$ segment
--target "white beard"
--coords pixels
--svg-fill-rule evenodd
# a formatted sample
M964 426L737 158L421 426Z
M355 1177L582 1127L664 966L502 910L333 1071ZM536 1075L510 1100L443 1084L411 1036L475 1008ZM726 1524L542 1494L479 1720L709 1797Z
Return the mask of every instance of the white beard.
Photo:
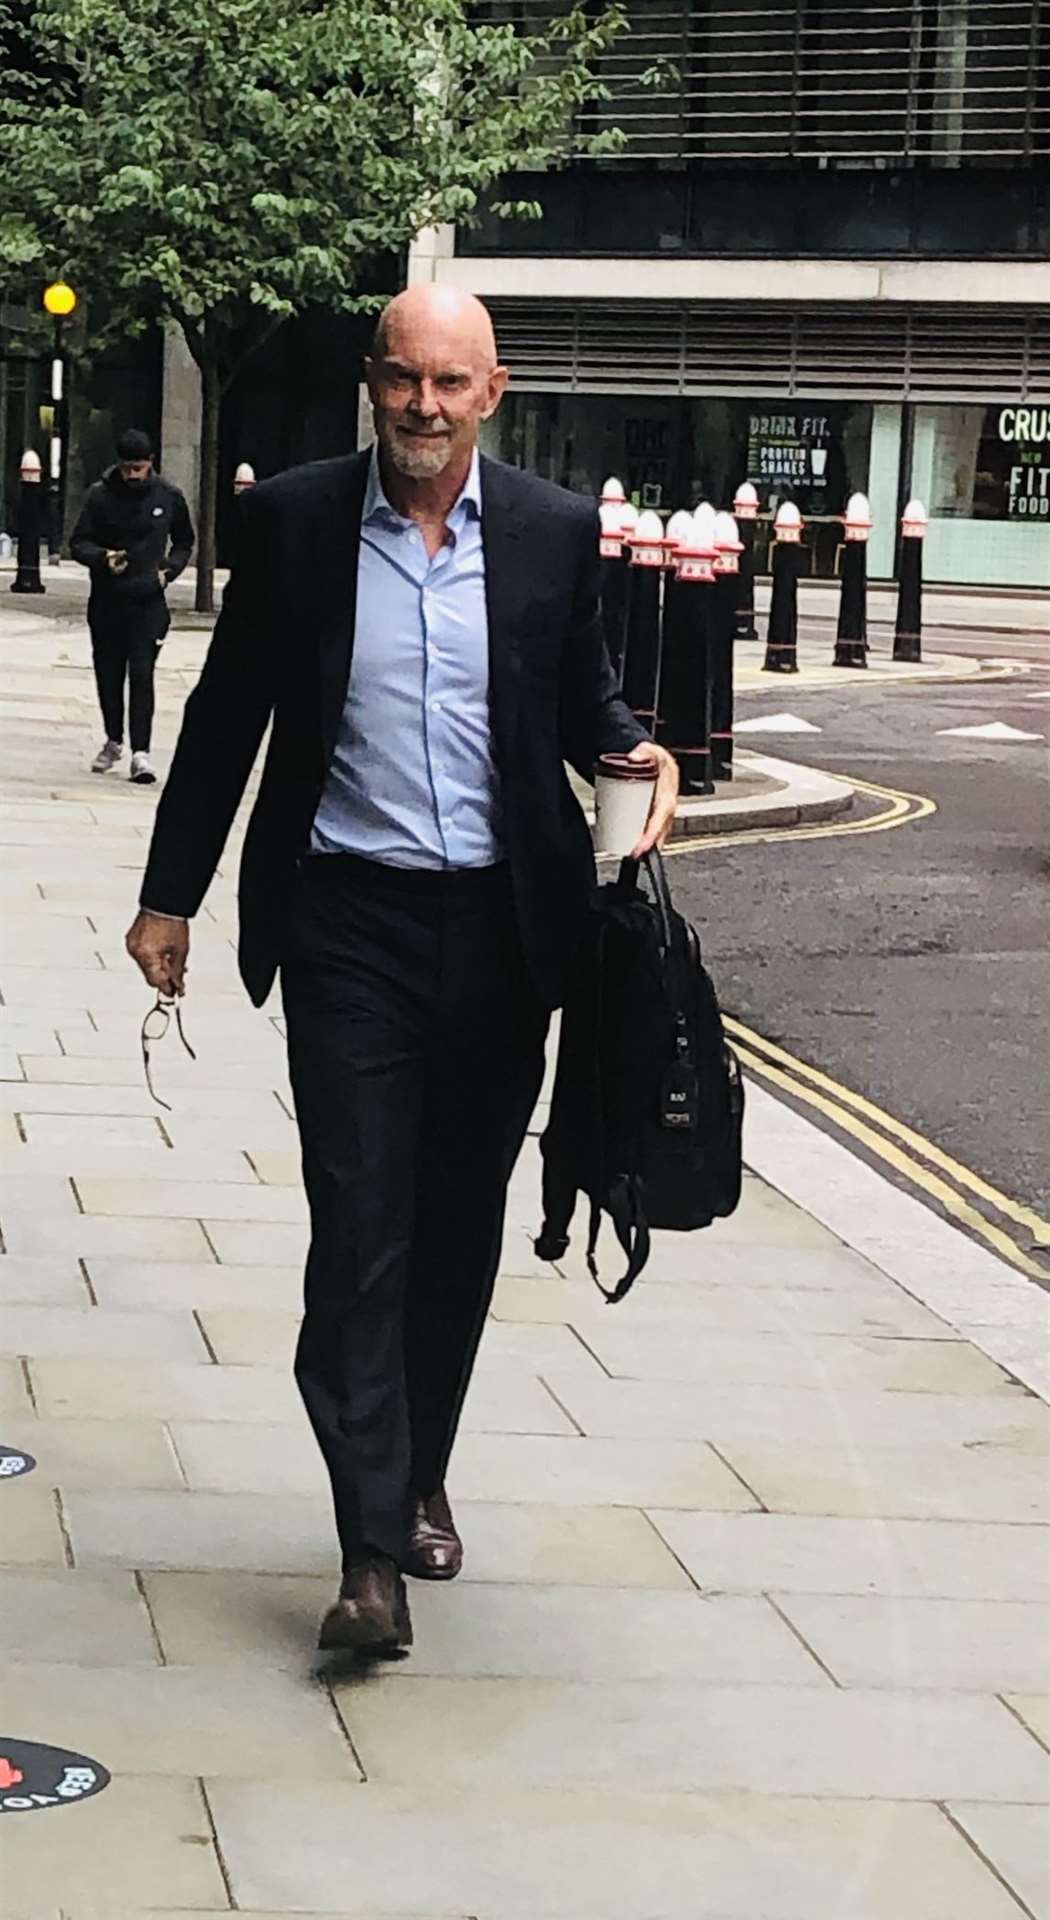
M452 453L451 439L446 436L435 437L429 444L425 439L404 440L394 431L387 444L387 451L396 470L405 476L416 479L432 478L441 474L449 463Z

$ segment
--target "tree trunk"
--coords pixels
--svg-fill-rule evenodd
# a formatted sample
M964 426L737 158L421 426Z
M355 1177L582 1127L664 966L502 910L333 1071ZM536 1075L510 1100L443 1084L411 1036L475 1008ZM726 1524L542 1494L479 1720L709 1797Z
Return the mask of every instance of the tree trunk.
M201 363L200 485L198 508L196 611L204 613L214 612L214 572L216 556L216 514L219 458L219 436L221 393L221 374L213 342L208 339L206 331Z

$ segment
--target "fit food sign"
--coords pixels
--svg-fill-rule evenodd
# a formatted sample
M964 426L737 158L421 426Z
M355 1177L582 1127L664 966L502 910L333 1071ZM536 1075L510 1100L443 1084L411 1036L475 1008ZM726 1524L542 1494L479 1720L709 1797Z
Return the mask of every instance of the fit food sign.
M1006 508L1007 518L1050 519L1050 405L1031 407L1006 407L999 412L997 426L999 439L1009 450L1011 457L1007 477Z

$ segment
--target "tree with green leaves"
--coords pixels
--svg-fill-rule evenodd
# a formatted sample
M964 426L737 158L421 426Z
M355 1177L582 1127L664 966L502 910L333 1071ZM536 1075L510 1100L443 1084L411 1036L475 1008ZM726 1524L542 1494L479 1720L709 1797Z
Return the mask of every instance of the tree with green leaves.
M197 607L211 611L221 399L247 358L289 317L314 304L349 312L376 304L365 288L378 260L399 259L421 228L477 217L505 173L564 161L578 109L604 96L595 70L624 21L618 6L540 0L530 9L490 0L207 0L0 0L0 274L68 278L90 300L102 297L118 328L173 322L180 328L202 379ZM496 206L506 216L534 211L521 202ZM597 143L614 151L618 135L605 131Z

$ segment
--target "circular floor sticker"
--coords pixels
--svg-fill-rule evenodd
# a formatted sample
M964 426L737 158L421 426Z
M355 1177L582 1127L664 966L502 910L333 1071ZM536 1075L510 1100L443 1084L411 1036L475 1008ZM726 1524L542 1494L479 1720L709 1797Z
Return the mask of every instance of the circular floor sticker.
M0 1480L14 1478L32 1471L36 1465L36 1461L31 1455L20 1450L0 1446Z
M81 1755L51 1746L8 1738L0 1733L0 1814L33 1811L67 1805L98 1793L109 1784L110 1774L100 1764Z

